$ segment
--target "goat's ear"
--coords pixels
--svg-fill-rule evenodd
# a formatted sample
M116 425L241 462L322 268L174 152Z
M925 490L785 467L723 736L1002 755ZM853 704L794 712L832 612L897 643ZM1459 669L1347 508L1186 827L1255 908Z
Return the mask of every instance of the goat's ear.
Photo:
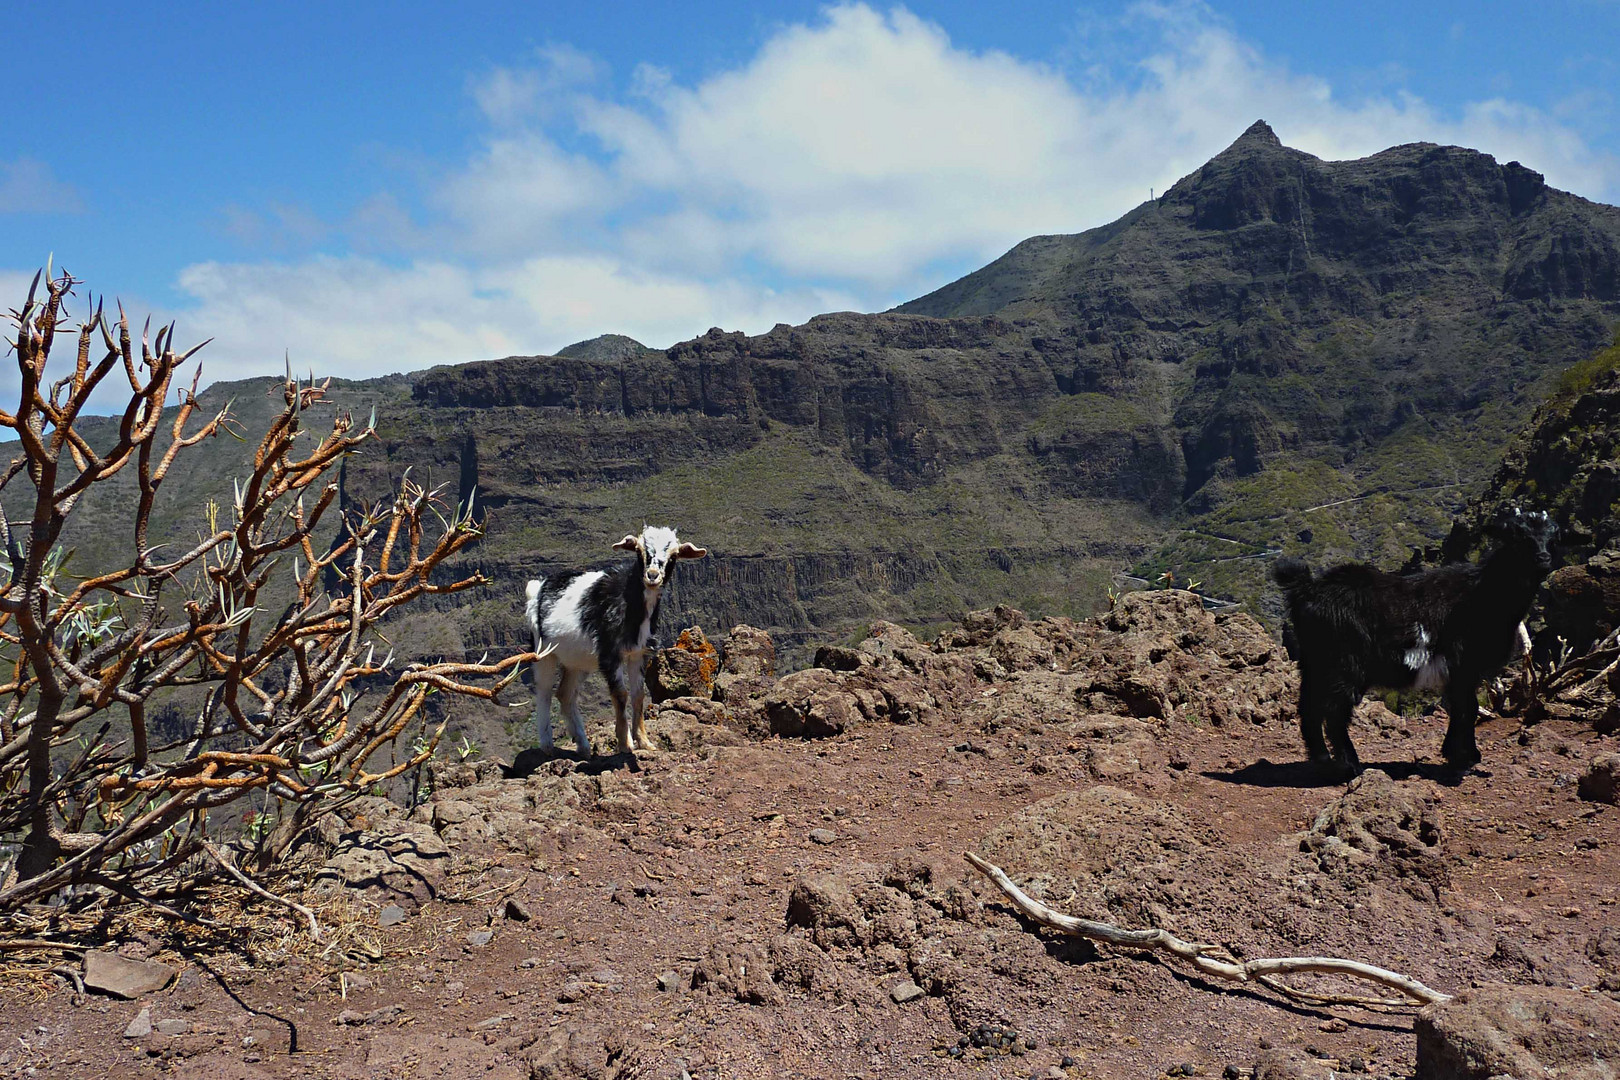
M640 546L640 540L639 536L633 535L626 535L623 539L613 545L613 549L618 550L639 550Z
M682 542L674 553L674 558L685 559L699 559L707 556L707 549L698 547L688 542Z

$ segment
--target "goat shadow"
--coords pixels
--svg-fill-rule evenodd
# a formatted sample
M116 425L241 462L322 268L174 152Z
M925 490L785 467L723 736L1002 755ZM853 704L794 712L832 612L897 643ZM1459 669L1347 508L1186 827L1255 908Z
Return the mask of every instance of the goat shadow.
M577 751L554 750L549 753L538 748L529 748L518 753L511 765L499 764L504 779L524 779L554 762L560 763L563 771L597 775L621 769L633 773L641 771L641 766L633 751L586 758Z
M1220 782L1252 787L1273 788L1289 787L1300 788L1342 787L1348 782L1345 778L1332 776L1311 760L1275 763L1263 757L1254 763L1231 771L1202 771L1201 776ZM1448 764L1410 761L1362 761L1363 769L1378 769L1398 781L1416 778L1430 780L1448 787L1457 787L1471 772L1488 777L1490 773L1476 768L1460 770Z

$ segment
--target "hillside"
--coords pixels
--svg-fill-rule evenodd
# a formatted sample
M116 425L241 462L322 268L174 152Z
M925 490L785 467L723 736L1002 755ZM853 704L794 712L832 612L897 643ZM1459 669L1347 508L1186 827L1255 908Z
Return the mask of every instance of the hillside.
M0 986L0 1070L9 1075L532 1080L959 1077L1120 1080L1154 1077L1451 1080L1501 1075L1611 1080L1620 1051L1620 953L1614 736L1597 736L1587 715L1530 725L1490 716L1480 730L1485 766L1460 779L1437 763L1443 723L1364 704L1355 721L1371 769L1347 788L1326 784L1300 761L1293 666L1262 626L1242 612L1209 612L1186 591L1131 594L1095 620L1031 619L1007 607L971 614L929 642L882 622L857 646L824 649L816 666L776 678L767 639L756 631L726 638L715 689L655 706L656 753L514 762L436 762L413 810L365 797L318 821L272 885L312 906L325 935L317 941L297 914L265 902L196 905L213 922L185 924L122 911L31 910L9 937L41 947L86 939L173 986L126 1001L74 994L77 952L13 951ZM1186 959L1058 936L1020 917L960 856L967 850L997 863L1029 894L1071 914L1138 930L1160 927L1229 957L1340 956L1392 967L1455 1000L1423 1010L1329 1006L1254 980L1242 986L1198 973ZM1306 973L1280 980L1295 993L1365 996L1370 986Z
M1200 562L1281 547L1322 558L1353 553L1398 561L1407 544L1444 534L1448 516L1489 477L1501 448L1562 370L1609 340L1620 296L1620 211L1548 188L1532 170L1464 149L1415 143L1355 161L1326 162L1283 146L1262 121L1209 163L1115 224L1075 236L1034 238L972 275L897 310L940 317L996 313L1003 318L1048 319L1086 327L1087 354L1124 365L1158 365L1173 399L1171 433L1185 461L1184 500L1171 520L1184 531L1146 562L1153 569L1190 566L1216 590L1255 596L1258 568Z
M1484 493L1469 505L1459 528L1436 555L1457 557L1480 541L1484 524L1510 504L1548 508L1561 528L1561 553L1566 563L1550 577L1543 592L1541 610L1547 633L1540 638L1542 652L1552 652L1559 637L1579 654L1620 625L1620 519L1614 503L1620 494L1620 341L1568 369L1522 433L1513 441Z
M1040 614L1090 612L1122 571L1204 581L1205 592L1253 602L1262 598L1264 558L1281 548L1321 561L1352 554L1391 562L1445 534L1452 515L1485 486L1506 444L1568 367L1608 341L1620 312L1620 210L1549 188L1531 169L1461 148L1413 144L1354 161L1325 162L1285 146L1263 122L1155 201L1098 230L1030 239L985 268L886 314L834 313L753 337L717 330L662 351L616 336L572 346L555 357L508 357L338 387L338 406L378 410L381 444L349 464L346 498L377 498L406 467L462 490L475 483L489 514L489 534L473 557L497 582L483 597L417 618L403 640L437 653L517 643L521 580L544 568L604 560L610 542L645 521L672 523L713 554L684 567L668 600L673 621L722 630L741 621L769 627L791 656L799 643L848 635L876 616L929 626L989 602L1012 602ZM227 491L242 451L222 441L170 485L171 526L184 531L184 509ZM263 383L213 387L207 401L258 402ZM88 553L106 543L108 517L78 536Z
M770 626L791 643L812 631L839 633L875 615L931 624L982 601L1010 601L1044 612L1088 611L1120 569L1204 580L1206 591L1252 601L1262 594L1263 557L1282 547L1320 560L1352 555L1399 561L1411 545L1435 541L1494 470L1503 447L1566 368L1609 340L1620 309L1620 211L1551 189L1530 169L1460 148L1410 144L1353 162L1326 162L1287 148L1260 122L1207 165L1115 223L1080 235L1033 238L978 272L884 315L830 314L754 337L717 331L659 353L619 337L570 348L563 357L508 358L417 375L409 408L386 418L388 468L430 463L447 476L472 446L493 526L482 558L510 583L536 565L577 558L642 520L668 518L716 553L684 574L676 595L679 617L722 628L740 620ZM360 484L377 484L380 458L355 474Z

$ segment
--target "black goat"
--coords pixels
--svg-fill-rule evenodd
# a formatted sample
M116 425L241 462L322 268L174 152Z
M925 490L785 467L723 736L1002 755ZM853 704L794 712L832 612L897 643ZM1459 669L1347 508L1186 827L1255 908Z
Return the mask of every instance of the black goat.
M641 534L626 536L612 547L637 555L608 571L562 572L527 582L526 612L539 658L533 663L537 732L542 751L552 750L552 698L554 686L570 733L581 754L589 758L592 752L578 705L578 688L583 675L594 669L602 672L614 703L618 752L651 749L645 726L644 658L656 632L661 591L672 577L675 560L703 558L707 550L680 541L674 529L645 526Z
M1497 543L1481 564L1460 563L1394 575L1364 564L1341 565L1314 576L1303 561L1289 557L1277 561L1272 575L1285 592L1301 679L1299 710L1301 731L1311 760L1342 776L1355 775L1362 768L1348 731L1353 709L1369 687L1443 689L1449 724L1441 752L1453 767L1464 770L1481 760L1475 737L1479 685L1512 657L1520 626L1553 562L1551 546L1557 530L1546 513L1513 510L1500 515L1486 531Z

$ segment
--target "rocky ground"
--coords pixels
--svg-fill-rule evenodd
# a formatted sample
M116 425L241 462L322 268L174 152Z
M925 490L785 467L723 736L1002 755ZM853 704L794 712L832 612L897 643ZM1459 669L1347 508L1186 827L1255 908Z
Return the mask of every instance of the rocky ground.
M1009 609L973 614L929 644L888 623L854 648L824 647L813 668L776 678L770 639L742 627L715 650L695 634L659 661L655 754L446 764L414 812L371 799L323 821L300 850L307 898L327 924L322 945L293 929L223 943L218 935L112 929L107 955L88 958L88 994L13 950L0 995L0 1076L389 1077L1132 1077L1479 1076L1613 1077L1620 1054L1620 811L1614 808L1617 740L1575 717L1483 725L1484 765L1459 780L1437 764L1444 717L1402 717L1374 702L1361 707L1354 734L1370 771L1348 787L1321 784L1299 760L1292 665L1258 624L1242 614L1209 614L1190 593L1133 593L1096 621L1030 620ZM960 858L967 849L996 862L1036 898L1072 914L1223 945L1235 957L1334 955L1384 964L1459 998L1422 1014L1300 1004L1259 986L1215 982L1171 961L1038 931ZM256 905L261 925L279 924L284 911ZM1306 975L1298 988L1334 991Z

